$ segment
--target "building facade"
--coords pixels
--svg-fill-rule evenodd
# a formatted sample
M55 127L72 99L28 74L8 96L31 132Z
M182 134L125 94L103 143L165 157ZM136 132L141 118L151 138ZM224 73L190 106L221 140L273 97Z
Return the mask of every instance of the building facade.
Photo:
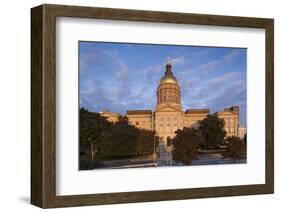
M117 113L111 112L107 110L105 110L98 113L103 117L104 117L110 122L114 123L118 121L120 115Z
M244 139L244 138L247 133L247 129L244 127L239 127L238 132L238 137L240 137L240 139Z
M157 103L154 112L150 110L127 110L127 116L130 124L140 128L155 131L155 135L159 137L160 141L165 142L175 136L175 131L184 127L190 127L197 128L199 125L199 121L207 117L209 113L209 109L188 109L184 111L181 104L181 89L179 84L172 71L172 67L171 63L167 63L164 75L160 80L157 89ZM234 106L225 109L221 112L217 112L218 117L224 119L225 123L225 131L227 132L227 136L239 136L239 106ZM116 122L116 117L118 120L118 114L104 111L100 114L112 122Z

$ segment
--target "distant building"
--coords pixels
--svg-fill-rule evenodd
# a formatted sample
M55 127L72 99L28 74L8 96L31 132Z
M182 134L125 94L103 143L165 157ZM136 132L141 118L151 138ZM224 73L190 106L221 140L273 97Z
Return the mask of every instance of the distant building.
M239 127L238 131L238 135L242 140L244 138L247 133L247 129L244 127Z
M135 126L139 128L150 130L152 130L154 129L153 124L153 115L151 110L128 110L127 112L127 116L130 124Z
M113 123L117 122L120 115L120 114L108 111L109 110L104 110L99 113L102 117L108 118L107 119L108 121Z
M220 118L224 119L225 123L225 126L224 126L226 133L227 131L227 136L238 136L239 134L239 125L240 121L239 119L240 117L239 106L234 106L229 108L223 109L225 110L221 112L217 112L219 118Z
M167 139L175 137L175 131L184 127L192 127L197 128L200 121L207 117L209 113L209 109L188 109L185 111L182 110L181 101L181 92L179 84L172 72L172 68L171 63L166 63L166 70L164 76L160 80L157 89L157 103L155 111L147 110L127 110L127 116L130 124L143 129L154 130L159 137L160 141L167 142ZM221 112L217 112L218 117L224 119L225 123L225 131L227 132L227 136L239 136L239 125L240 121L239 106L234 106L225 109ZM105 117L110 121L115 122L118 120L118 114L106 111L105 113L100 114Z

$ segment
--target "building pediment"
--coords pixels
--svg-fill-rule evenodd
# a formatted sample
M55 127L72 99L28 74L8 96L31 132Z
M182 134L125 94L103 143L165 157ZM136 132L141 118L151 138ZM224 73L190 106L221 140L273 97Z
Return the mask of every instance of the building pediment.
M179 112L181 111L180 107L168 105L166 106L158 106L156 110L158 112Z

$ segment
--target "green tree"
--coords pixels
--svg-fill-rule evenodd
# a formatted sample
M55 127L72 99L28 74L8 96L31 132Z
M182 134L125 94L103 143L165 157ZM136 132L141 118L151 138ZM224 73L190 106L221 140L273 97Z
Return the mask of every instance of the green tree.
M118 120L115 124L111 125L104 133L101 138L102 143L101 144L99 153L104 156L117 156L122 157L122 156L126 157L139 155L144 154L153 154L153 147L154 143L153 138L155 133L152 131L141 129L136 128L135 126L129 125L127 117L120 116Z
M243 138L243 139L245 145L246 150L247 148L247 134L245 134Z
M126 119L120 118L119 121L114 124L110 126L110 128L105 131L101 138L100 155L107 156L122 156L135 155L136 153L136 144L135 144L138 137L138 132L136 128L128 124L128 123Z
M147 154L153 154L154 136L154 132L147 130L139 129L132 125L129 125L127 116L119 116L117 123L111 123L106 120L106 118L102 117L99 113L91 112L83 108L80 111L80 153L85 153L85 151L91 154L94 160L110 159L121 158L126 158L138 155Z
M198 143L200 138L197 130L193 128L189 128L185 127L181 130L179 128L176 132L176 135L174 139L172 139L173 149L172 153L173 155L173 160L184 163L184 164L188 165L192 163L192 161L198 158Z
M154 144L154 136L155 132L153 131L142 129L140 129L139 132L138 140L136 141L137 143L137 154L141 155L146 154L153 154ZM155 140L155 145L156 147L157 143Z
M223 119L218 118L217 114L216 113L212 115L210 113L206 118L200 121L199 122L199 130L201 138L200 147L203 149L216 149L219 145L223 144L225 136L226 136L226 132L224 129L224 124L225 124Z
M111 125L106 119L100 116L100 114L91 112L83 108L81 110L80 108L79 118L80 122L79 123L79 130L80 152L86 151L91 152L94 150L97 150L98 146L100 142L100 138L104 131L110 127Z
M232 137L227 137L226 140L227 147L225 152L222 153L224 158L232 158L236 163L236 160L239 160L245 157L246 155L246 150L245 146L244 141L240 139L241 138L234 136L230 136Z

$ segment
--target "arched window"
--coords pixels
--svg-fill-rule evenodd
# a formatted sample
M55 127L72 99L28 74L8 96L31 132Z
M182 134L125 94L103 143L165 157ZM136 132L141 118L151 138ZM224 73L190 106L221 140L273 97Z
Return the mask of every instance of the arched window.
M169 137L167 137L167 146L171 146L172 145L171 142L171 138Z
M136 121L136 125L138 126L139 125L139 121Z

